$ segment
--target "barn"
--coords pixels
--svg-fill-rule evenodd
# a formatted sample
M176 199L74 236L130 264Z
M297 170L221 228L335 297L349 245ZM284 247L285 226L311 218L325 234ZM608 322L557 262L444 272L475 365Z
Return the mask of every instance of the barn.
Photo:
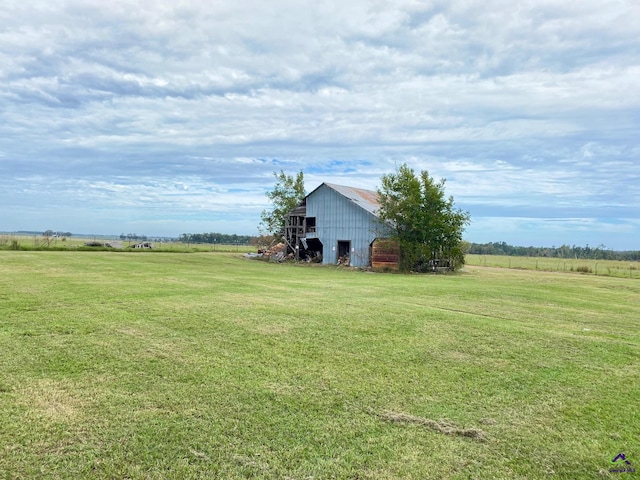
M322 264L340 264L358 267L375 266L375 260L372 256L375 249L376 239L388 236L387 229L377 215L379 207L377 193L373 191L328 183L324 183L308 194L301 203L287 214L284 236L288 251L300 259L322 259Z

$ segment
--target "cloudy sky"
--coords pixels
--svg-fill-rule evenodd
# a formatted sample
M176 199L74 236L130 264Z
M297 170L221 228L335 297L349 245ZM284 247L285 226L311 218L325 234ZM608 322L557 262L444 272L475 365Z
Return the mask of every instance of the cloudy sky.
M378 188L380 176L403 164L447 180L446 189L459 207L470 212L472 221L464 236L471 242L505 241L517 245L602 245L614 249L640 249L640 4L635 0L502 0L388 1L340 0L198 1L4 0L0 15L0 231L53 230L101 234L139 233L154 237L206 232L257 234L261 211L269 206L265 193L274 185L273 171L303 172L308 192L324 181L369 189Z

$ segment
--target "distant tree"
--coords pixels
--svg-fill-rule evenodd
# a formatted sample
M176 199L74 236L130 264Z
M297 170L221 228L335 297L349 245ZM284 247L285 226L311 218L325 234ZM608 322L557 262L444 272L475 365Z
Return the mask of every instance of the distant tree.
M257 237L252 237L249 243L251 245L265 248L280 240L276 236L270 235L261 235Z
M185 243L218 244L240 244L244 245L249 244L254 237L246 235L216 233L212 232L213 233L184 233L179 236L178 241Z
M509 245L504 242L494 242L485 244L471 243L468 253L484 255L503 255L539 257L548 256L560 258L585 258L586 247L581 247L575 245L571 246L564 244L559 247L526 247ZM596 249L590 250L594 259L621 260L627 260L636 261L640 260L640 251L615 251L608 249L601 243Z
M262 234L267 234L276 235L281 234L285 226L286 214L303 201L305 194L303 172L301 171L294 177L286 174L281 170L280 174L273 172L276 179L276 183L273 189L266 194L273 205L272 210L263 210L261 214L261 226L259 229Z
M460 268L464 263L464 251L467 247L462 241L462 234L470 219L469 213L454 208L453 197L445 198L444 179L437 183L430 177L427 171L422 171L418 177L405 163L395 173L384 175L381 180L382 185L378 190L380 201L379 217L391 227L395 238L399 243L401 260L400 268L405 271L417 269L422 270L433 260L449 260L453 268Z

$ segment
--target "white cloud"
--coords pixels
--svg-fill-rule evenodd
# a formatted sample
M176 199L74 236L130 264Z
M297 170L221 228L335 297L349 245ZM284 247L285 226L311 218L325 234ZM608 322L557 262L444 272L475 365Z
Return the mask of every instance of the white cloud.
M64 2L8 2L0 14L0 202L40 222L36 212L43 194L54 204L88 212L76 215L78 231L95 213L89 213L99 200L104 228L117 222L119 208L127 208L127 218L153 217L169 211L171 228L179 230L180 214L187 223L194 212L215 215L243 215L246 220L226 225L256 224L275 170L305 171L309 190L325 180L374 189L380 176L403 162L447 180L447 189L463 206L484 216L537 217L550 210L555 218L572 218L576 211L585 216L614 215L632 218L640 197L637 168L640 92L635 85L640 74L639 5L629 0L586 1L575 4L552 0L516 4L500 0L482 3L466 1L302 2L292 0L219 2L149 2L68 0ZM15 217L0 213L0 229L18 228ZM510 230L504 221L487 231L498 240ZM562 228L568 237L576 230L566 222Z

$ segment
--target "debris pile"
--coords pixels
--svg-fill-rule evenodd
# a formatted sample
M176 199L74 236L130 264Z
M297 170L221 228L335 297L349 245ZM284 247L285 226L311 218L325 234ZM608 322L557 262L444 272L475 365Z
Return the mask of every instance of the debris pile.
M119 249L123 248L122 242L118 241L113 241L101 242L97 241L93 240L95 241L88 241L84 243L84 246L91 247L105 247L110 248Z
M137 249L151 249L153 248L153 244L150 242L142 242L138 243L130 245L129 246L128 248Z
M350 259L349 255L343 255L345 256L341 256L338 258L337 265L342 265L349 266L350 264Z
M321 250L315 250L310 248L301 248L297 250L297 254L291 251L284 242L274 243L269 246L270 247L258 249L256 253L248 253L243 256L253 258L263 258L274 262L297 261L309 263L322 263L323 258ZM303 247L307 247L307 245L303 243ZM347 265L348 263L348 256L347 258Z
M285 244L282 242L275 244L273 244L266 249L259 249L257 255L251 255L265 258L280 262L284 261L286 257L286 251Z
M89 241L84 243L84 246L91 247L103 247L104 245L104 243L96 241Z
M301 253L301 261L303 261L309 263L322 263L323 258L322 253L321 251L306 250L302 252Z

